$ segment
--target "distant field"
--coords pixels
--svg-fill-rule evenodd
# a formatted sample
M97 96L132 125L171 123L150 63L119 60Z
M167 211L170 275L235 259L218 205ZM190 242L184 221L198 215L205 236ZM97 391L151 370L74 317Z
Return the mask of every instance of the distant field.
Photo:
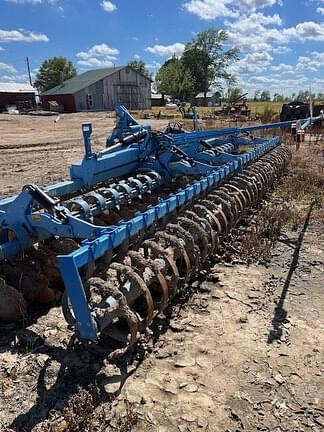
M262 115L263 114L266 107L267 107L271 108L274 112L280 114L283 103L284 102L249 102L249 105L251 110L253 114L257 114L257 113Z
M252 114L256 115L257 114L263 116L264 112L267 107L273 111L275 116L280 114L283 103L281 102L255 102L253 101L248 103ZM147 112L151 112L156 114L160 111L165 114L171 117L181 117L180 113L179 113L178 109L168 109L164 107L153 107L149 110L144 111ZM204 115L209 112L212 112L221 110L221 107L198 107L198 111L200 115Z

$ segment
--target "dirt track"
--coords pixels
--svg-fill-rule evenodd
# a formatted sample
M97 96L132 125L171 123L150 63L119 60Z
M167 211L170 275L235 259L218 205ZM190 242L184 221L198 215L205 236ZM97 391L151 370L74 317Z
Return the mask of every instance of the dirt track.
M293 225L283 230L271 254L271 260L261 263L244 259L237 252L239 241L254 223L242 224L225 248L197 276L180 299L159 318L147 336L142 339L132 356L116 363L109 363L103 355L94 354L73 343L72 334L68 329L59 308L55 307L48 311L37 311L27 323L0 325L0 431L32 432L101 432L120 431L180 432L293 431L322 431L324 426L324 320L323 316L324 230L323 208L313 205L303 193L297 203L302 209ZM30 180L45 184L65 178L66 165L82 155L82 140L76 141L80 123L89 119L77 114L55 124L56 134L50 140L53 118L25 120L21 117L10 119L10 131L5 120L0 115L0 129L6 131L6 143L1 132L1 169L7 169L0 181L3 195L18 191L21 186ZM93 116L95 146L101 147L113 122L102 113ZM292 206L297 202L282 193L294 184L294 178L287 177L283 183L280 198ZM315 159L318 166L310 168L323 173L323 153L319 152ZM16 174L10 174L10 168L17 166ZM306 177L303 184L315 181ZM47 151L46 144L38 146L39 142L49 142ZM101 137L96 134L96 130L103 130Z
M57 117L21 116L11 116L4 114L0 114L0 168L1 172L0 185L0 197L18 193L22 186L30 182L40 185L45 185L65 180L69 177L68 168L70 164L82 158L84 152L81 128L82 123L92 122L93 128L93 147L95 151L102 150L105 146L106 138L113 128L115 119L105 113L81 113L77 114L61 115L56 123ZM167 121L152 120L153 127L162 128L166 125Z

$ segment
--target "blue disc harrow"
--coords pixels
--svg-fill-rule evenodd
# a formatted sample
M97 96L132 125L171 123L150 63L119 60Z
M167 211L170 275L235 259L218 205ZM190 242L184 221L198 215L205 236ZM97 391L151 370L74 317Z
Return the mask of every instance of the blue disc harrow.
M83 159L70 167L70 180L42 188L32 184L25 185L19 195L0 200L0 268L2 292L17 291L16 301L7 302L7 307L0 309L0 320L17 319L24 315L28 302L50 303L61 299L64 317L83 341L90 344L107 337L116 341L122 346L114 354L120 354L132 347L139 335L167 305L170 299L175 296L196 273L203 261L214 252L218 245L249 208L259 202L266 191L283 172L290 158L289 150L282 145L280 137L263 138L255 135L260 131L290 127L290 122L203 131L199 131L195 120L195 130L191 132L169 127L164 131L153 130L151 126L139 124L123 106L116 107L116 126L102 151L94 154L91 144L92 125L82 124L85 153ZM302 129L310 126L315 119L302 120Z

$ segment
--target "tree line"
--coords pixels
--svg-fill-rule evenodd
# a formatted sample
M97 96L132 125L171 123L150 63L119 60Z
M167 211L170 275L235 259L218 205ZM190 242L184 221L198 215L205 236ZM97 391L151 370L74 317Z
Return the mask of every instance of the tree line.
M270 92L267 90L262 91L260 90L256 90L254 96L253 101L266 101L281 102L300 101L304 102L309 101L311 97L313 101L317 100L322 102L324 99L324 93L320 92L316 93L312 93L308 90L304 91L303 89L298 92L293 92L291 95L285 95L275 92L271 98Z

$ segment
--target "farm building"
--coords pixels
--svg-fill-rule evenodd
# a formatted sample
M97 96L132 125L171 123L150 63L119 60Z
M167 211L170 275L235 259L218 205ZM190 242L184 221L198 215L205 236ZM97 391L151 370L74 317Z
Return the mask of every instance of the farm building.
M208 91L206 94L206 100L205 100L203 91L195 96L195 100L194 102L196 106L220 106L221 104L221 95L219 92L215 91Z
M152 93L151 98L151 103L152 107L157 106L165 106L167 100L169 96L164 95L159 93Z
M5 111L7 106L16 106L18 110L31 109L35 108L36 104L36 90L30 84L22 83L0 83L0 112Z
M56 101L59 105L63 106L65 112L113 110L118 105L124 105L127 109L132 110L149 109L151 106L151 80L135 70L126 66L122 66L88 71L68 80L57 86L41 94L42 105L44 109L49 109L49 102Z

